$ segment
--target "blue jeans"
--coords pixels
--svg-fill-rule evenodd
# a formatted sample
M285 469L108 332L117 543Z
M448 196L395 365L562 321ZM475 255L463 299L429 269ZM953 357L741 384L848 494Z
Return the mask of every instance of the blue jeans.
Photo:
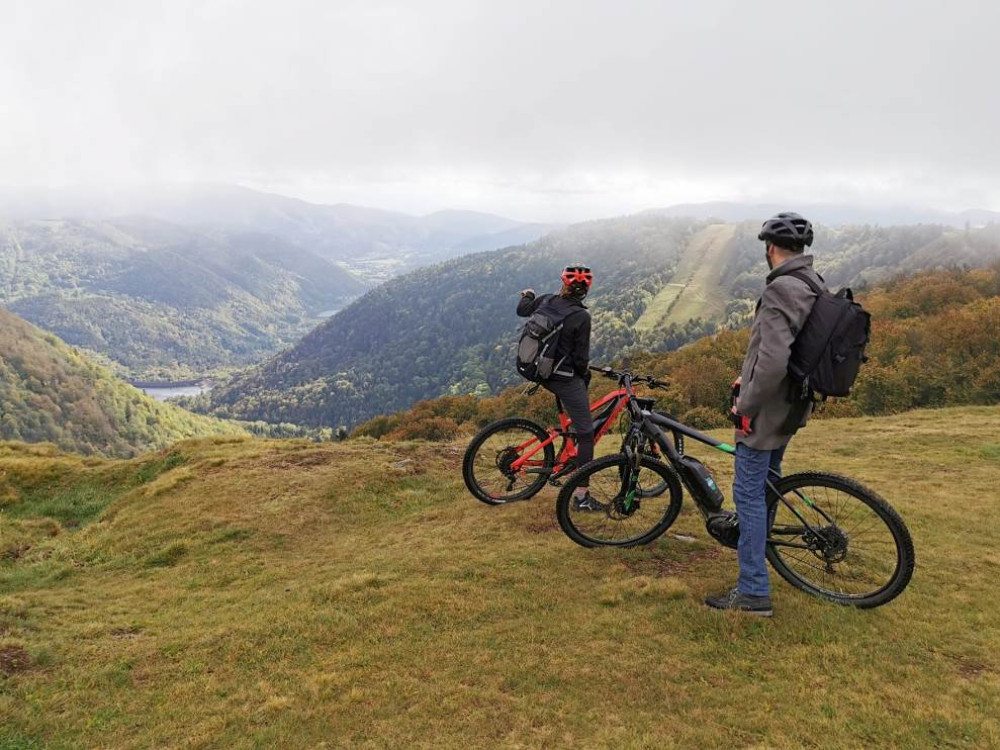
M769 467L780 473L782 459L787 445L773 450L759 450L738 442L736 449L735 475L733 491L740 531L738 549L739 575L736 587L740 593L756 596L769 596L769 584L765 553L767 532L766 483Z

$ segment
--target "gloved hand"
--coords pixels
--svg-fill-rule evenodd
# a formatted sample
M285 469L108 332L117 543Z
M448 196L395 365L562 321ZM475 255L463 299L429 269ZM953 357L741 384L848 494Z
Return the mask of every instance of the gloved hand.
M749 416L738 413L734 405L731 409L728 416L736 429L748 435L752 433L751 423L751 419Z
M590 382L591 382L592 372L588 369L583 373L582 377L586 386L589 388Z

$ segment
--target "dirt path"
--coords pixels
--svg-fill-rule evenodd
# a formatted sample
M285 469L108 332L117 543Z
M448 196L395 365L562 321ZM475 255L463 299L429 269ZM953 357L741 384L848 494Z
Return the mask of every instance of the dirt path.
M736 227L732 225L719 224L708 226L693 237L687 247L674 276L677 281L666 285L651 302L635 325L638 330L651 330L658 324L682 323L692 318L715 318L721 316L726 304L725 295L719 284L730 242L734 236Z

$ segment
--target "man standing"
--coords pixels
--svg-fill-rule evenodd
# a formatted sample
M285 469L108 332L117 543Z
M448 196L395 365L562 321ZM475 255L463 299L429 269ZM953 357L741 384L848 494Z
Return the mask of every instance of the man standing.
M741 373L734 385L739 394L731 414L736 427L736 451L734 495L740 533L738 547L739 576L736 587L725 593L704 600L709 607L768 616L773 615L765 555L767 531L766 484L769 467L779 472L787 444L799 427L804 426L811 410L810 403L792 399L787 367L793 342L810 314L818 294L799 275L809 276L824 289L822 279L812 270L813 256L804 254L805 247L812 245L814 235L811 223L796 213L782 213L764 222L758 237L764 244L769 271L764 292L758 304Z

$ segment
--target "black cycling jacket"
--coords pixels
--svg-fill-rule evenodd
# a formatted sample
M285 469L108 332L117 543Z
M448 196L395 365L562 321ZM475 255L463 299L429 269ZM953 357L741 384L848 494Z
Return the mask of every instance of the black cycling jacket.
M557 361L563 357L567 357L563 366L567 365L585 381L589 381L589 357L591 326L590 314L581 301L561 297L555 294L547 294L536 297L532 292L520 299L517 308L517 314L521 317L529 317L545 302L551 300L557 311L567 313L559 339L559 343L555 353Z

